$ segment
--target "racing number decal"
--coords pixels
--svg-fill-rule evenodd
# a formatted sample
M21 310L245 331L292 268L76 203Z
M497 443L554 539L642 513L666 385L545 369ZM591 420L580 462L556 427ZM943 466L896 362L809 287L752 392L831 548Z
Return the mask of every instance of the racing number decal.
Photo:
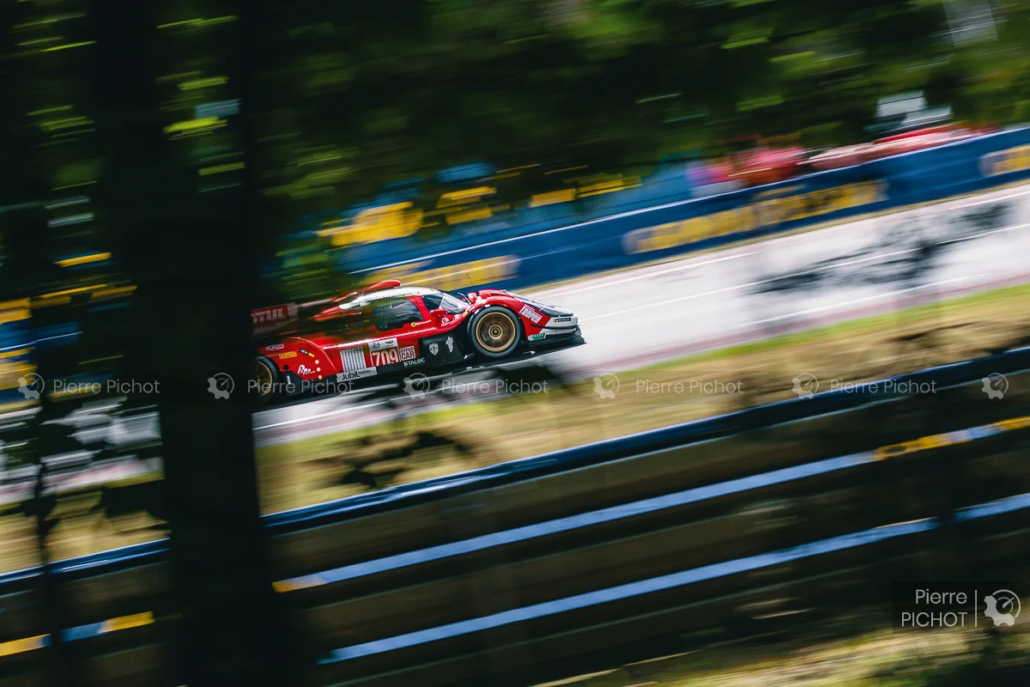
M388 349L370 351L371 359L374 366L380 366L399 363L400 361L398 348L390 348Z
M391 338L378 341L369 342L369 352L373 366L377 367L392 364L400 363L400 356L398 346L397 338Z

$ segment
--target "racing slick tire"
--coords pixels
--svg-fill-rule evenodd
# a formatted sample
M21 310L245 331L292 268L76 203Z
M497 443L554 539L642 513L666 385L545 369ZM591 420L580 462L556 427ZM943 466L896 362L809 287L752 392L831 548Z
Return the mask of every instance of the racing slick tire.
M513 353L518 347L522 339L522 327L518 316L509 309L499 306L489 306L474 314L469 324L469 338L477 353L485 357L496 359L503 358Z
M266 357L260 356L255 359L254 375L254 379L259 402L263 404L272 401L275 396L275 391L280 374L276 365Z

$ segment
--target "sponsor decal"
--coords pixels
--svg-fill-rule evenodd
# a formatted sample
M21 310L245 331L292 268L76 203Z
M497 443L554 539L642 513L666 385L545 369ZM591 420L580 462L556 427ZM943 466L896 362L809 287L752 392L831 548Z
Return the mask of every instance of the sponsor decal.
M346 371L337 375L337 381L344 381L358 378L362 378L377 375L377 370L373 367L369 368L365 368L351 371Z
M439 351L439 345L436 343L430 343L429 345L430 353L435 356Z
M396 338L392 338L369 342L369 351L372 352L385 350L391 348L398 348L398 343Z
M296 351L289 351L277 355L276 357L280 360L282 360L294 358L298 355Z
M285 345L281 343L279 344L273 344L266 347L266 350L272 351L281 350L285 347Z
M296 306L290 305L280 305L252 310L252 322L254 325L261 324L269 324L291 319Z
M983 176L987 177L1030 169L1030 145L1026 145L988 153L981 157L980 166Z
M400 359L403 361L410 361L416 359L416 351L414 346L408 346L400 348Z
M425 358L420 358L416 359L410 360L405 360L403 364L404 367L416 366L425 364Z
M556 322L571 322L573 318L571 317L560 317L553 320Z
M300 374L311 374L315 371L301 363L296 370Z
M454 338L449 336L446 340L445 342L446 346L447 344L448 352L453 352L454 350Z
M542 340L546 338L546 333L542 332L541 333L530 335L527 340L534 341Z
M535 324L537 324L542 321L543 315L528 305L524 305L520 311L520 314L527 318Z
M873 204L887 199L887 184L877 181L864 181L830 188L806 190L802 185L776 189L757 195L752 203L746 206L631 231L623 236L624 253L631 255L672 248L714 237L771 226Z

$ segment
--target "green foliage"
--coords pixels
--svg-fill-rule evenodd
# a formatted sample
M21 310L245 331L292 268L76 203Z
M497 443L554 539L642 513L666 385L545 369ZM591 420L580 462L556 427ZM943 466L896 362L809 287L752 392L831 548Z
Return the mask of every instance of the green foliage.
M1030 0L994 3L995 38L957 43L940 0L516 0L398 0L394 2L330 3L311 1L267 6L258 19L264 63L255 65L264 193L275 200L280 231L300 229L296 218L311 212L336 211L374 196L386 183L431 177L436 170L457 164L487 160L504 169L531 164L585 167L589 173L647 172L662 158L721 154L762 137L796 134L810 148L863 141L880 97L922 89L932 105L952 105L957 116L976 122L1008 123L1025 117L1030 99ZM524 179L492 182L507 201L517 202L540 189Z
M952 104L971 119L1008 121L1022 111L1011 96L1026 89L1026 2L1005 4L997 41L954 46L941 3L852 0L828 3L809 0L723 1L653 0L408 0L390 3L305 3L262 16L268 57L259 94L267 136L280 136L267 165L278 173L271 190L305 202L305 209L335 209L372 195L383 183L423 175L452 164L488 159L503 167L538 162L586 163L611 172L692 145L714 150L729 137L815 132L820 145L831 131L839 144L860 139L880 97L904 90L926 88L935 104ZM299 165L300 158L322 148L345 149L353 154L348 160Z

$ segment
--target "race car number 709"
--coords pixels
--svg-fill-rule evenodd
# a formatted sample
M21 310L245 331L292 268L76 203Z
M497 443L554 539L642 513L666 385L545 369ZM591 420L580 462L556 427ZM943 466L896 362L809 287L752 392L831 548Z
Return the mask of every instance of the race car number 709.
M389 348L382 350L374 350L370 351L371 360L374 366L381 366L400 362L399 353L397 348Z

